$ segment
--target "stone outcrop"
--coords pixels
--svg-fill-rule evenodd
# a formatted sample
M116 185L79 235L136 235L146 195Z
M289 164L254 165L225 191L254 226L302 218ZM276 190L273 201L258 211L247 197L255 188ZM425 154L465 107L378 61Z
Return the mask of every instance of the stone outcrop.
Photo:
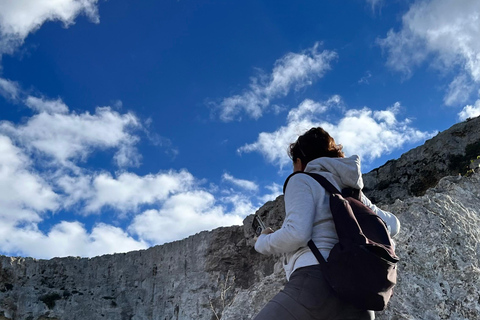
M0 257L0 319L73 319L115 319L119 320L138 319L215 319L215 312L220 317L225 304L230 303L236 291L249 288L257 281L273 272L273 258L257 255L246 243L242 226L220 228L210 232L202 232L186 239L140 251L96 257L91 259L70 257L47 260L37 260L29 258Z
M374 203L392 203L397 199L403 199L410 196L421 196L430 188L435 186L442 177L464 174L470 170L471 161L476 160L480 153L480 116L455 125L427 141L422 145L407 152L398 159L389 161L384 165L364 175L364 191Z
M254 234L250 227L253 217L249 216L244 220L244 225L218 229L197 234L186 239L140 251L102 256L89 259L71 257L46 260L0 256L0 320L11 319L44 320L48 319L163 320L249 320L286 282L279 257L260 255L253 250ZM394 212L402 223L401 233L397 240L397 252L400 257L398 284L388 309L377 314L377 319L480 319L480 174L474 163L460 177L453 167L462 168L478 155L476 147L480 142L478 134L479 122L478 118L457 125L430 140L423 146L415 149L365 176L370 196L382 201L384 209ZM283 197L267 203L257 212L270 226L280 226L284 216ZM429 182L417 176L429 171L435 178Z
M469 320L480 319L480 173L476 173L468 177L446 177L441 179L436 187L429 189L422 197L411 197L382 207L396 214L402 223L401 233L397 240L397 253L401 259L399 263L398 283L394 294L386 311L376 313L377 319L407 320L426 319L442 319ZM246 290L239 290L232 304L225 310L223 320L248 320L283 286L284 276L281 270L257 282Z

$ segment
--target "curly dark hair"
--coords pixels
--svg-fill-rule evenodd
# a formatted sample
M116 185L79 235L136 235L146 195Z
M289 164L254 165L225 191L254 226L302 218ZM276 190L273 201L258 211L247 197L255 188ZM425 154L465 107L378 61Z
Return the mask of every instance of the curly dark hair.
M299 157L304 165L305 165L312 160L321 157L329 157L333 158L338 157L344 158L344 154L342 150L342 145L337 145L332 137L321 127L314 127L309 130L298 138L296 142L290 144L288 152L289 156L295 162Z

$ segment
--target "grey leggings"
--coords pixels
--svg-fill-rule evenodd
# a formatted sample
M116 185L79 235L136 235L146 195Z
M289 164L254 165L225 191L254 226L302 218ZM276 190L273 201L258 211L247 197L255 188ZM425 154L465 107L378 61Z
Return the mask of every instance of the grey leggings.
M267 304L253 320L351 320L355 319L362 320L371 320L375 318L374 311L360 310L353 306L338 299L324 279L319 265L315 265L298 269L291 275L290 279L283 289L271 300Z

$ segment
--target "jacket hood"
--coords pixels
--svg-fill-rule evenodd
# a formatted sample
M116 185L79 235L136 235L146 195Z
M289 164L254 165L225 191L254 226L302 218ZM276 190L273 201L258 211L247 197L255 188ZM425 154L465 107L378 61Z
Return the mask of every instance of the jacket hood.
M309 162L305 168L305 172L317 173L328 172L335 176L343 184L348 187L359 189L363 189L363 182L361 170L361 164L359 156L355 155L347 158L335 158L323 157L315 159Z

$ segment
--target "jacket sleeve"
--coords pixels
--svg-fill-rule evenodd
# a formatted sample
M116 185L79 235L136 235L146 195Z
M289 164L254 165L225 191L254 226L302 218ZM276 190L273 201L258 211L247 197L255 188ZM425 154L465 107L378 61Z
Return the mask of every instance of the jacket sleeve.
M395 236L399 233L400 229L400 222L396 216L390 212L382 210L375 205L362 193L362 202L373 210L386 224L391 237Z
M289 180L284 196L286 216L283 224L281 228L273 233L266 235L261 234L255 245L256 251L263 254L275 254L292 252L307 245L312 236L312 231L315 215L315 205L313 193L308 181L311 178L305 175L297 174Z

